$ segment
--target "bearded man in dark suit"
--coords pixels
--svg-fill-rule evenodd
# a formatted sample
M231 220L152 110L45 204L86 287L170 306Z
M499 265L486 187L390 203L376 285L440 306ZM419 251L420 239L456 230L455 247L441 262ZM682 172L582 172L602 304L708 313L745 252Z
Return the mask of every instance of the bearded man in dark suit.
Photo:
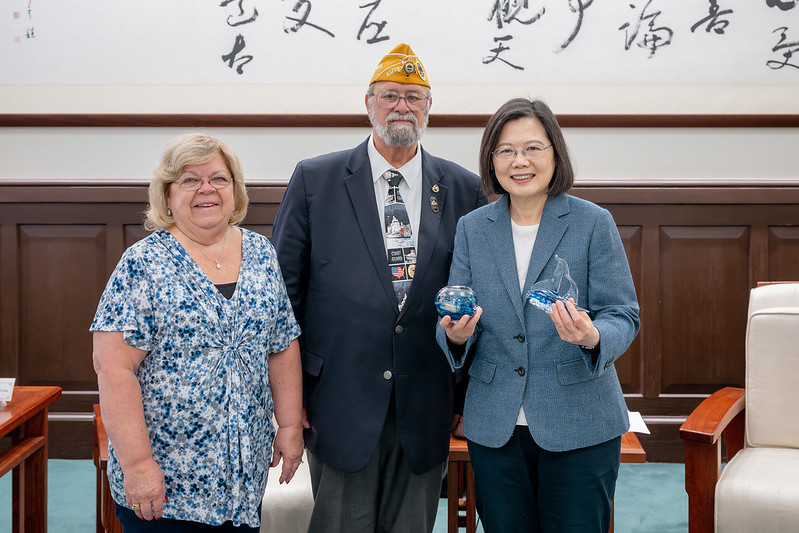
M300 161L291 178L274 225L273 240L297 320L302 328L301 343L307 423L305 433L315 504L309 532L430 532L435 520L451 428L458 418L453 409L453 376L435 341L437 317L433 302L437 291L447 284L456 224L461 216L486 203L476 175L454 163L428 154L419 144L432 102L426 69L408 45L400 44L381 60L364 98L373 130L368 139L355 148Z

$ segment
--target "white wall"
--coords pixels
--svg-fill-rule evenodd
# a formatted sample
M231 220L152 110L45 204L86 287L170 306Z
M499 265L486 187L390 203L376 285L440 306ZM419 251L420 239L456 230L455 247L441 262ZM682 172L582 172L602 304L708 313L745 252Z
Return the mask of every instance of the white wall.
M714 31L704 24L694 32L690 28L711 13L713 2L661 2L650 7L648 3L596 2L590 6L557 0L537 1L502 19L490 2L457 3L421 0L382 4L373 14L358 4L314 3L311 20L336 34L334 38L307 26L296 32L290 29L294 3L248 1L228 5L181 0L166 3L155 0L94 2L89 10L78 0L51 2L10 0L0 21L0 34L10 37L0 42L0 113L19 114L97 113L336 114L364 113L363 93L379 58L399 42L410 42L429 72L433 86L433 114L489 114L511 96L542 97L557 114L799 114L799 70L779 62L792 60L778 28L797 28L799 9L781 10L762 2L727 0ZM799 143L799 129L572 128L565 131L581 181L687 182L729 180L749 183L770 181L799 182L795 153ZM167 141L184 130L173 128L0 128L0 181L105 180L147 180ZM359 143L369 132L365 129L213 129L207 131L224 139L240 154L249 181L286 181L298 160ZM475 170L480 128L429 130L422 144L430 151ZM239 75L221 59L240 32L253 59ZM501 58L524 67L521 71L500 61L484 61L500 36L512 36ZM627 38L634 28L639 39L653 31L668 39L655 50ZM386 24L375 44L359 33L366 20ZM261 16L238 27L227 24L238 8ZM547 12L534 24L521 24L544 6ZM576 27L580 30L567 49L560 46ZM785 29L788 41L796 36Z
M799 128L567 128L564 133L577 169L578 181L662 183L676 181L680 183L731 180L754 184L778 181L799 184L799 167L795 153L799 147ZM65 180L112 181L147 181L165 146L174 137L187 130L176 128L0 128L0 182L44 182ZM368 128L209 128L202 130L226 140L240 156L248 182L285 182L299 160L327 152L354 146L368 136ZM477 154L482 131L478 128L432 128L426 133L421 144L431 153L453 160L472 170L477 170Z

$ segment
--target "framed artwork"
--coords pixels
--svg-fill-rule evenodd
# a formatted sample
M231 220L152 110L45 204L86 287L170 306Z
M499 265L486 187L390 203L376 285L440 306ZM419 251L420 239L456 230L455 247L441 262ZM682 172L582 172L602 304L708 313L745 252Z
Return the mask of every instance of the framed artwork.
M399 42L409 43L426 67L434 90L431 123L446 126L478 125L504 101L514 96L541 97L561 116L571 118L572 125L657 126L797 126L799 110L799 0L472 0L464 3L441 0L369 0L326 2L321 0L107 1L87 4L78 0L8 0L0 11L0 125L142 125L347 126L364 124L364 91L378 60Z

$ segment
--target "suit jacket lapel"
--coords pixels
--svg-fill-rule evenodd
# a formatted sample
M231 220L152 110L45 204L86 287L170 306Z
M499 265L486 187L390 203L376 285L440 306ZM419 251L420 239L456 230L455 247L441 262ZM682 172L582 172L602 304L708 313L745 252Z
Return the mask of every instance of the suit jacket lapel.
M442 212L447 193L447 187L441 183L443 176L443 171L430 158L426 152L422 149L422 169L420 227L417 245L418 254L414 277L414 281L411 285L408 297L409 302L415 296L421 283L416 281L424 278L432 256L440 227ZM403 310L410 306L406 305Z
M515 310L521 323L524 323L523 316L523 300L520 293L518 275L516 267L515 255L509 210L508 197L504 195L494 202L487 216L492 223L486 228L486 235L492 257L499 270L501 280L505 286Z
M352 173L343 180L345 184L366 245L383 288L394 309L398 312L396 295L391 282L391 274L388 264L385 246L381 230L382 224L380 215L377 211L375 200L374 184L365 142L354 150L347 165L348 171ZM329 222L335 225L335 220Z
M544 207L538 232L532 253L525 282L525 294L538 279L541 273L554 254L557 247L568 227L568 219L565 215L569 213L568 199L564 194L556 197L548 197Z

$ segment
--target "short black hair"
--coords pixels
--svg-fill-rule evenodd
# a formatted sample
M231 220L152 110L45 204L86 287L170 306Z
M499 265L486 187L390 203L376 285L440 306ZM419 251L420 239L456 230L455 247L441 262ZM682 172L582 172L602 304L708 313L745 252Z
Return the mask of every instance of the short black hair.
M493 163L493 152L496 148L502 130L507 122L526 117L532 117L540 120L553 146L555 161L555 170L548 187L548 196L558 196L568 191L574 184L574 170L561 129L553 112L543 101L535 99L515 98L503 104L489 120L483 133L479 154L479 168L481 185L487 196L502 194L506 192L499 182L496 176Z

